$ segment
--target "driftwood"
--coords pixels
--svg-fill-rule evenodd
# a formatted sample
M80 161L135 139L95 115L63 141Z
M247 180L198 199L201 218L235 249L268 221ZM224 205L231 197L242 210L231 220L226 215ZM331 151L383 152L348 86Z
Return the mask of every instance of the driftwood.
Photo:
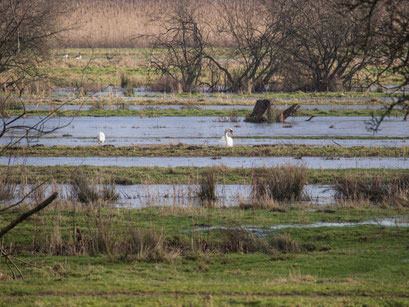
M291 117L289 116L294 116L300 107L298 104L294 104L285 110L281 112L274 117L273 116L271 110L271 101L267 99L257 100L252 113L246 117L245 121L259 123L268 121L269 122L284 122L286 118Z

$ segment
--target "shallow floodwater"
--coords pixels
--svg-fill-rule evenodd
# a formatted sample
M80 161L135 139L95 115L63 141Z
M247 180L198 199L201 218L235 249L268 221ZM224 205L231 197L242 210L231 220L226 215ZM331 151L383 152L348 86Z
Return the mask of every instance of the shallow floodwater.
M144 88L134 88L133 91L134 97L127 97L123 89L110 86L101 91L91 92L90 91L88 96L94 100L100 98L105 99L108 97L129 101L148 100L156 101L159 100L172 100L179 99L177 100L204 101L216 101L220 102L224 100L243 101L254 101L265 98L265 94L272 94L267 92L263 93L257 93L253 94L253 97L242 97L236 94L229 93L228 95L221 94L218 96L208 92L202 92L201 96L181 97L175 96L175 93L168 93L148 91ZM366 97L347 97L340 96L336 97L316 97L312 98L306 97L281 97L271 99L273 100L293 100L304 101L308 100L325 101L330 101L334 100L341 101L370 101L374 98ZM79 95L78 91L67 88L63 88L52 91L50 99L57 98L63 100L68 99L72 99L72 96ZM386 102L391 102L394 98L386 97L378 97L376 98ZM390 93L402 93L399 91L395 91L391 90Z
M378 158L374 157L354 158L334 158L304 157L300 159L289 157L222 157L218 158L204 157L24 157L16 157L12 158L6 157L0 157L0 164L7 165L19 165L23 164L29 166L55 166L59 165L78 166L82 165L99 166L138 167L150 166L165 167L180 167L184 166L197 167L205 167L218 166L251 168L262 167L273 167L290 164L304 166L311 169L338 169L361 168L392 168L409 169L409 159L403 158Z
M76 138L96 138L99 131L103 131L107 137L106 144L120 145L121 138L152 138L152 144L156 143L156 138L210 138L221 137L227 127L232 127L236 136L264 137L285 136L374 136L372 132L367 130L365 123L370 117L316 117L307 122L308 117L300 117L290 118L285 124L279 123L267 123L257 124L243 122L243 118L239 118L240 122L221 122L218 117L111 117L81 117L73 118L62 117L58 118L52 118L45 123L45 129L52 129L60 126L64 127L46 136L60 138L64 136ZM383 136L408 137L409 122L402 121L401 117L389 117L382 123L381 128L376 135ZM18 120L15 124L28 125L35 125L40 118L35 116Z
M255 106L239 105L196 105L192 106L174 105L157 105L153 104L151 105L125 105L125 109L134 110L161 109L159 110L170 109L174 109L178 110L188 108L194 108L206 110L228 110L243 109L252 110ZM379 109L384 107L381 105L315 105L302 105L300 109L319 110L340 110L347 109L356 110ZM56 108L63 110L87 110L91 109L94 105L57 105L59 104L51 105L36 105L30 104L25 106L27 110L52 110ZM106 110L112 110L124 108L122 105L107 105L103 108ZM285 105L276 105L275 108L280 109L285 109L289 107Z
M268 145L298 145L321 146L332 146L337 145L347 147L355 146L378 147L390 147L409 146L409 139L333 139L280 139L258 138L235 138L233 143L237 146ZM201 146L202 145L217 145L218 137L210 138L152 138L144 137L142 138L122 137L118 139L107 138L105 144L109 144L117 146L150 145L173 145L180 144ZM28 144L26 139L23 139L20 144L23 145L37 145L52 146L56 145L75 146L93 146L98 145L96 137L82 138L76 138L69 136L59 138L45 137L32 140ZM0 140L0 144L6 143L9 139L4 138Z
M269 232L285 229L298 229L311 228L334 227L351 227L362 226L369 225L367 226L388 227L401 227L405 228L409 227L409 223L407 218L386 218L382 219L376 219L357 222L320 222L308 224L284 224L274 225L270 227L266 228L261 228L253 226L235 226L231 227L223 226L208 226L195 228L194 231L209 231L213 230L242 229L252 232L258 236L266 236Z
M200 199L196 196L199 186L197 185L171 185L161 184L157 185L143 184L135 185L117 185L115 190L118 194L120 198L116 201L115 205L122 207L137 208L142 208L150 206L197 206L201 205ZM216 185L216 194L218 199L214 204L218 206L237 206L242 202L246 202L251 195L251 186L247 185ZM324 205L334 202L334 191L331 185L306 185L304 189L305 198L308 202L319 205ZM43 190L47 196L55 190L59 192L60 198L65 199L70 199L71 191L71 186L65 184L53 185L55 186L45 185ZM26 194L32 189L32 185L26 185L25 190ZM16 202L18 200L6 201L7 204ZM0 201L0 205L5 202Z

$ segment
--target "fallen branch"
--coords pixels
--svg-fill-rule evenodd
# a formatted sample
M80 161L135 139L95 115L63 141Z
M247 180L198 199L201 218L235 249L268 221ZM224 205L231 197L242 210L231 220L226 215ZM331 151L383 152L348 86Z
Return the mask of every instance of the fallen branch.
M32 215L40 211L46 207L50 204L57 198L59 192L55 192L48 198L43 202L37 205L36 207L29 211L23 214L15 220L13 221L7 226L0 231L0 238L1 238L8 232L16 226L22 222L27 219Z

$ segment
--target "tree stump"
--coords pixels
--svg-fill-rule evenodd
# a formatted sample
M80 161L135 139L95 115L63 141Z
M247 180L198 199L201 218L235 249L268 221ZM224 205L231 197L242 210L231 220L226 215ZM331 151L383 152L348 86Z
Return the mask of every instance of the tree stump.
M300 107L300 105L296 104L294 104L282 112L276 117L277 122L281 122L281 123L285 121L288 117L293 116L295 115Z
M284 122L289 116L294 116L300 107L297 103L292 105L284 111L280 112L273 117L271 110L271 101L267 99L257 100L252 113L246 117L245 121L250 122L259 123L268 121L271 122Z
M264 122L271 119L271 101L267 99L262 99L264 100L257 100L252 112L245 120L245 121L252 122L261 123L259 122ZM267 118L263 115L266 111L267 109Z

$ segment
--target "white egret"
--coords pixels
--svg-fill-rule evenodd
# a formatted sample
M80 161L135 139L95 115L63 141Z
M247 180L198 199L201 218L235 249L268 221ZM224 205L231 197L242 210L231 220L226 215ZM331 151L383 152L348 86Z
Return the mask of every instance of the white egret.
M99 144L103 144L105 140L105 134L103 132L99 132L98 135L98 142Z

